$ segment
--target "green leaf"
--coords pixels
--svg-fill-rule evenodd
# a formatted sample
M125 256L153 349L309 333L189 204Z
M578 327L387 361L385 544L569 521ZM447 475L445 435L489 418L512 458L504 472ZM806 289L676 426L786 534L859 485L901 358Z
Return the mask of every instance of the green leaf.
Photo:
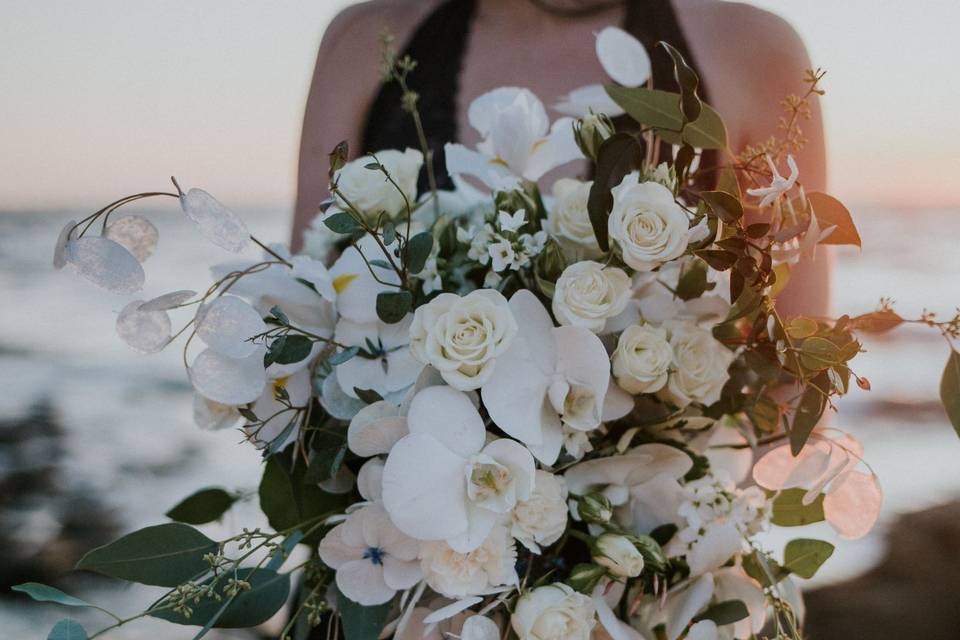
M892 330L904 322L903 318L893 311L889 310L881 310L853 317L849 321L849 327L856 331L868 333L883 333Z
M795 539L787 543L784 553L784 566L797 575L803 578L812 578L820 567L832 554L835 546L827 542L814 539Z
M722 149L726 147L727 139L725 126L718 113L707 104L702 103L702 111L696 121L687 124L684 128L682 138L679 132L683 124L679 94L660 90L641 88L630 88L617 85L606 85L605 89L609 96L637 122L658 129L658 134L666 141L672 144L679 144L685 142L694 147L704 149Z
M368 404L372 404L383 400L382 396L377 392L371 389L363 389L354 387L354 391L359 399Z
M345 458L347 451L346 429L335 431L333 426L315 433L310 445L313 455L304 477L305 482L315 484L328 480L337 473Z
M387 247L395 242L397 237L396 228L393 223L388 221L384 225L382 231L383 242Z
M840 348L829 340L816 336L812 336L805 339L800 346L800 354L799 358L802 366L811 371L819 371L844 362L840 356ZM786 329L789 334L792 323Z
M47 636L47 640L88 640L88 636L86 631L80 624L73 620L69 619L65 619L58 622L53 628Z
M342 621L345 640L377 640L384 626L391 607L390 602L381 605L365 607L349 599L337 589L337 607Z
M271 456L267 459L258 492L261 510L266 516L271 527L277 531L299 528L304 522L313 521L327 513L336 511L346 506L348 494L338 496L324 492L316 483L307 483L305 479L306 467L299 459L293 464L291 447L283 453ZM314 544L322 537L323 531L319 529L305 538L304 544Z
M704 262L697 260L693 260L687 268L683 269L679 278L676 290L677 297L685 301L701 297L712 285L708 281L707 266Z
M218 520L233 504L236 500L236 496L221 488L212 487L199 490L183 500L165 514L169 518L178 522L198 525Z
M353 346L337 352L331 355L327 358L327 362L332 366L336 366L345 363L354 357L360 350L360 346Z
M33 600L41 602L52 602L67 606L86 607L95 607L95 606L83 600L67 594L53 587L39 583L33 582L29 582L10 587L14 591L24 593L30 596Z
M765 588L778 583L790 574L790 571L783 568L774 560L765 554L755 551L742 557L742 568L747 575L756 580Z
M360 229L361 227L354 217L349 212L338 212L323 218L323 222L330 230L340 234L350 234Z
M376 311L379 318L384 322L388 324L394 324L401 321L412 308L413 300L412 294L408 291L382 292L377 295L376 302Z
M588 213L600 250L609 251L607 219L613 204L611 189L620 184L625 176L632 171L641 167L644 153L641 143L631 135L624 133L615 133L602 143L598 151L594 180L589 192L588 201Z
M420 273L424 268L432 250L434 241L432 233L428 231L424 231L412 237L406 247L406 252L407 266L409 273L414 274Z
M673 61L674 67L674 76L680 89L680 108L686 122L696 121L701 112L702 104L697 94L697 90L699 83L699 78L695 71L689 66L679 51L665 41L657 43L665 48Z
M956 432L960 435L960 354L952 348L941 379L940 390L940 398L948 417Z
M724 164L719 173L717 183L717 189L723 191L732 195L742 201L742 196L735 168L730 164Z
M303 335L289 334L271 343L269 351L271 355L272 362L279 364L291 364L299 362L307 358L311 354L313 346L313 339ZM280 346L274 347L278 342L280 342Z
M793 488L782 491L773 501L771 523L780 526L801 526L823 521L824 517L823 504L824 495L820 494L810 505L803 505L802 500L806 492L805 489Z
M249 582L251 589L243 590L231 600L225 592L228 586L229 577L220 578L214 591L222 597L221 601L211 597L204 597L199 603L190 605L193 610L189 618L171 609L157 611L150 616L178 624L199 626L204 625L217 616L212 628L248 628L264 623L283 607L289 594L290 586L289 574L279 574L272 570L256 568L238 569L236 578Z
M77 563L76 568L147 585L174 587L201 575L209 569L209 564L202 558L208 553L216 551L218 544L194 528L180 523L168 523L141 529L89 552Z
M749 612L745 604L740 600L726 600L713 605L701 614L692 619L695 622L706 620L712 620L717 626L729 625L749 617Z
M824 193L814 192L806 195L808 202L816 216L819 224L822 229L832 226L836 227L832 233L819 244L845 245L854 245L861 248L861 239L848 209L838 200Z
M750 286L745 286L737 298L734 304L732 305L724 322L730 322L749 315L758 309L765 298L760 291Z
M700 194L701 199L707 204L715 215L722 221L727 224L736 224L743 216L743 208L741 202L734 196L723 191L705 191Z
M722 250L701 250L694 253L711 267L719 271L724 271L729 269L736 263L738 256L730 251Z
M791 338L800 340L811 337L818 331L819 327L817 321L806 317L801 316L791 319L784 328L786 332Z
M825 374L820 374L814 379L813 384L807 387L802 396L793 418L789 436L791 451L795 457L799 454L822 415L826 406L826 396L817 388L826 389L829 380Z

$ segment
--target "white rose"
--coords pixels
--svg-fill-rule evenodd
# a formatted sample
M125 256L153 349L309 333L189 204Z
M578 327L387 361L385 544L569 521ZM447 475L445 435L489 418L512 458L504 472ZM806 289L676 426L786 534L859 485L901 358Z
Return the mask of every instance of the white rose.
M556 284L552 304L553 311L560 324L581 327L597 333L602 332L608 319L617 315L624 311L632 295L630 278L622 269L615 267L605 267L598 262L585 261L571 264L564 270Z
M603 534L597 538L595 552L593 558L594 562L606 568L612 575L622 578L639 576L644 567L643 556L632 542L623 536L614 534Z
M673 358L673 352L665 329L646 325L631 325L620 335L613 357L613 374L619 386L630 394L651 393L661 390L667 382Z
M517 325L506 299L496 290L480 289L462 297L448 293L441 294L425 305L417 309L410 329L411 351L417 359L436 368L449 386L463 391L477 389L491 377L496 358L506 351L517 332Z
M629 174L612 192L614 202L608 221L608 231L610 239L619 246L625 263L638 271L649 271L682 255L688 245L689 225L687 214L675 201L671 191L657 182L637 183L636 174Z
M436 592L449 598L462 598L483 593L496 586L518 584L518 577L515 570L516 556L516 547L505 526L497 526L492 530L481 546L467 553L456 552L444 541L423 542L420 547L421 567L426 582Z
M679 405L684 406L692 402L698 402L709 405L718 401L723 387L729 378L728 369L735 357L733 353L713 337L712 332L692 324L685 324L672 326L670 343L673 351L674 369L670 375L667 387L669 397Z
M528 500L518 502L512 513L512 536L533 551L539 552L539 545L547 546L557 541L566 529L567 521L567 502L568 492L564 478L538 469L535 474L535 483L533 492Z
M584 257L595 257L601 254L589 216L587 205L591 183L568 178L563 178L556 181L553 186L553 206L548 209L545 227L549 235L557 240L562 247Z
M520 640L588 640L596 623L596 608L591 598L576 591L566 584L556 583L528 591L518 601L510 623Z
M382 211L393 217L405 211L406 205L404 195L412 207L416 199L418 178L423 162L423 156L420 151L409 148L403 151L395 150L385 150L376 153L376 158L397 185L395 187L380 169L367 169L365 166L375 161L373 156L367 155L347 163L335 174L334 181L345 197L362 213L373 218ZM337 204L343 208L348 207L347 203L338 198Z

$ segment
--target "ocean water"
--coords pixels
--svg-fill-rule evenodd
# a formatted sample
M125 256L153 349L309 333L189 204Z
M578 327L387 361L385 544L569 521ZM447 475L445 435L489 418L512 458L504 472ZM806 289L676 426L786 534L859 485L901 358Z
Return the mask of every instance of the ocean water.
M115 316L128 300L99 290L67 272L54 272L50 265L53 242L64 223L83 212L0 212L0 289L3 293L0 335L0 422L25 416L38 403L47 402L65 431L55 485L98 500L122 532L163 521L162 513L198 487L213 485L254 491L259 479L259 455L233 432L204 432L191 421L191 397L178 348L148 357L131 352L112 332ZM839 541L825 525L775 531L766 537L771 548L781 549L785 540L813 535L834 541L839 548L814 581L824 583L848 578L869 568L883 552L883 531L899 514L960 497L960 474L957 470L960 442L937 404L938 380L948 352L942 339L932 331L912 326L866 342L867 353L858 358L855 369L873 382L870 393L855 390L841 402L834 424L853 433L866 444L865 457L879 475L886 495L880 526L863 541ZM960 210L897 211L862 207L854 213L864 241L864 250L835 249L834 312L859 313L872 310L881 296L894 297L902 314L916 316L925 307L948 315L960 302L960 257L954 238L960 237ZM147 263L146 298L177 289L206 287L208 266L235 257L203 241L173 205L162 209L143 209L161 231L160 246ZM55 620L72 614L96 629L109 622L100 615L60 607L22 606L22 600L0 599L0 626L10 638L43 638ZM49 507L40 501L18 515L15 541L25 549L41 547L61 531ZM135 587L123 590L99 589L80 594L128 615L152 600L156 590ZM267 241L285 241L289 222L284 212L241 211L255 235ZM233 510L223 523L205 528L213 537L264 524L254 503L246 503ZM191 638L193 631L164 624L138 624L113 632L108 638ZM244 638L243 632L209 637ZM7 463L0 457L0 476Z

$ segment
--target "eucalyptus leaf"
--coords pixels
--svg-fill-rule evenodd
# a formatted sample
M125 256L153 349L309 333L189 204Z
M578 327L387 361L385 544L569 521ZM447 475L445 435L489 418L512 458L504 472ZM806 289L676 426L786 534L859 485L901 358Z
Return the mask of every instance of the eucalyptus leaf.
M805 339L800 346L800 353L799 358L802 366L811 371L819 371L843 362L840 353L840 348L829 340L816 336L812 336ZM790 324L786 331L790 334Z
M960 354L952 348L941 379L940 390L940 398L948 417L956 432L960 435Z
M796 409L790 431L789 438L791 450L794 456L798 455L807 441L814 428L819 421L826 407L826 397L820 389L826 389L829 381L825 374L819 374L805 390Z
M419 273L423 270L432 250L434 241L432 233L427 230L412 237L406 247L406 252L407 268L410 274L415 274Z
M209 564L203 559L206 554L216 551L218 544L191 526L180 523L168 523L141 529L89 552L77 563L76 568L147 585L174 587L201 575L209 569Z
M183 500L167 512L165 515L175 521L195 525L203 524L217 520L236 502L236 496L221 488L211 487L199 490Z
M65 619L56 623L56 624L47 636L47 640L88 640L88 635L85 629L77 622L71 619Z
M695 617L692 621L697 622L701 620L710 620L719 626L727 625L735 623L748 617L749 612L745 604L740 600L726 600L717 603L711 606L701 614Z
M363 606L349 599L337 589L337 609L341 618L345 640L377 640L384 626L391 607L391 603L374 606Z
M327 358L327 362L332 366L336 366L345 363L354 357L360 350L360 346L352 346L334 353Z
M299 362L307 358L311 354L313 347L313 340L307 336L294 334L288 334L277 340L272 343L270 349L272 356L272 361L278 364L291 364ZM273 346L280 341L279 347Z
M814 539L795 539L787 543L784 553L784 566L792 572L801 577L808 579L813 577L821 565L833 554L834 546L827 542Z
M350 213L341 211L332 214L323 218L323 222L330 230L340 234L350 234L361 228L360 224L356 220Z
M696 121L701 112L702 104L697 94L697 90L699 83L699 78L695 71L689 66L681 53L667 42L662 41L658 44L666 49L674 64L674 76L680 89L680 108L686 122Z
M823 508L824 495L820 494L811 504L803 505L803 498L806 491L798 488L783 490L773 501L771 522L776 525L788 527L805 525L823 521L825 518Z
M700 115L696 120L683 127L683 118L680 108L680 94L660 90L641 88L631 88L614 85L605 85L606 93L638 123L654 127L662 139L672 144L680 144L684 142L694 147L704 149L724 149L728 143L725 125L717 112L707 104L703 103ZM679 134L682 126L684 135Z
M705 191L700 194L701 199L706 203L717 217L726 224L736 224L743 216L744 211L741 203L736 197L723 191Z
M242 590L232 599L226 594L229 580L225 577L219 580L213 590L220 596L220 600L210 597L203 597L198 604L191 603L192 612L189 618L171 609L165 609L154 612L151 616L182 625L206 625L216 616L215 622L209 627L220 628L247 628L256 626L267 621L283 607L289 594L290 586L289 574L280 574L272 570L256 568L242 568L237 571L237 579L250 583L250 589Z
M407 314L411 310L413 302L413 295L408 291L392 291L388 292L382 292L377 295L376 302L376 311L379 319L388 324L394 324L401 321Z
M39 583L33 582L28 582L11 587L11 591L20 592L26 594L34 600L41 602L51 602L67 606L84 607L97 607L83 600L65 593L53 587Z

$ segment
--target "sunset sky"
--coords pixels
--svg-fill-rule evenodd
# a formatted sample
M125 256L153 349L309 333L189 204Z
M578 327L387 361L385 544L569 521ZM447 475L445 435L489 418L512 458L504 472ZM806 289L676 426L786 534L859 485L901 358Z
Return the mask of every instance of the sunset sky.
M52 1L4 0L0 12L0 210L75 206L88 207L121 194L165 186L166 177L174 172L190 184L201 184L235 206L268 206L284 212L290 210L295 186L295 163L304 101L318 41L327 22L348 0L287 0L281 3L226 0L139 2L119 0ZM872 0L758 0L753 3L785 16L805 38L815 65L828 68L826 112L832 191L851 202L919 206L960 204L953 168L958 165L960 75L953 70L959 52L954 29L960 22L960 4L954 0L891 2Z

